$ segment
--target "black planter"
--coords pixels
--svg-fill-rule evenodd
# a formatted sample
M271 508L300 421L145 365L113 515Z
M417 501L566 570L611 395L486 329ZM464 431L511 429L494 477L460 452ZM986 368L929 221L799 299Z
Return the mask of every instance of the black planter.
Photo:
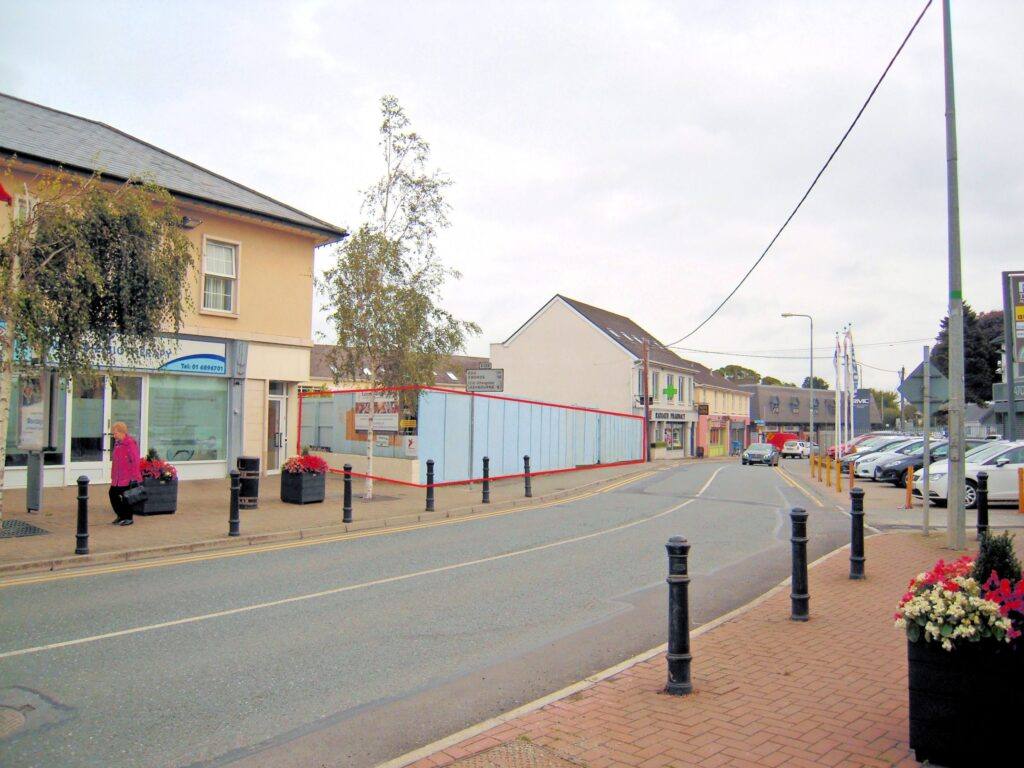
M325 485L326 473L315 473L303 472L297 473L281 472L281 500L288 503L301 504L323 502L325 497Z
M1004 761L1024 703L1024 648L988 639L977 643L963 643L951 651L944 651L937 642L908 642L910 729L910 745L917 759L948 767L991 765Z
M142 515L171 514L176 512L178 489L178 480L176 477L169 480L163 480L152 478L144 478L143 485L147 492L147 498L142 511L137 513Z

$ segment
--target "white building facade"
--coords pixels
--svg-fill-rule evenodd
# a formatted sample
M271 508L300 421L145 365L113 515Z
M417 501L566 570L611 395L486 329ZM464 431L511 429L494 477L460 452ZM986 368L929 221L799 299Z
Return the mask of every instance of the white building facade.
M507 339L490 347L492 367L504 369L505 393L511 396L639 415L644 413L643 345L648 344L649 442L677 457L694 456L697 413L694 403L694 376L698 367L678 356L629 318L557 294Z

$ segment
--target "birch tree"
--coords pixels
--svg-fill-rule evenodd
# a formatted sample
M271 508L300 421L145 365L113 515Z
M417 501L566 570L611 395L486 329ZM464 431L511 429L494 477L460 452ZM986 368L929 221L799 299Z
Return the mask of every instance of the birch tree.
M440 306L442 288L447 280L461 277L437 258L434 241L437 232L449 225L449 207L443 192L452 182L441 171L429 167L430 146L413 128L395 96L384 96L381 101L380 144L385 171L379 180L364 192L362 211L364 222L354 234L336 249L334 264L319 282L336 342L329 356L335 372L359 379L369 371L370 387L433 383L433 372L439 360L463 349L468 335L479 333L479 326L458 319ZM371 408L366 450L367 476L373 475L374 422ZM364 498L372 499L373 477L366 478Z
M95 371L118 360L130 365L166 351L170 343L161 333L177 331L189 301L185 278L193 257L193 248L180 228L170 193L137 179L121 183L108 183L98 174L88 177L57 171L40 174L29 183L14 184L13 163L0 165L0 176L6 189L22 194L28 204L17 211L0 203L0 216L7 217L6 232L0 239L0 494L0 516L3 510L3 483L10 404L14 375L32 377L49 368L62 379Z

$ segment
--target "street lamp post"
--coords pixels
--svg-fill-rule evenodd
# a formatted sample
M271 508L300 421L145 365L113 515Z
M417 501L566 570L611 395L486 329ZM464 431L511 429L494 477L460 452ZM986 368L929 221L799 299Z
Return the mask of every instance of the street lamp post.
M810 324L810 342L809 355L810 371L809 382L810 386L809 407L809 439L813 446L815 441L814 426L814 401L815 387L813 363L814 358L813 337L813 318L809 314L795 313L787 313L782 314L782 318L799 317L803 317L808 319Z

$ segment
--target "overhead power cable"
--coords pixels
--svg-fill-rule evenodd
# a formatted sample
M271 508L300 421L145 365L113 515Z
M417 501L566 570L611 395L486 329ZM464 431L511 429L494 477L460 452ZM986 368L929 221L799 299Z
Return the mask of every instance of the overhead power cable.
M769 349L764 349L753 351L738 351L732 352L707 350L687 347L679 345L667 345L674 349L689 352L701 352L709 354L735 355L740 356L792 352L800 352L807 349L806 345L798 347ZM891 346L932 341L933 337L923 337L925 338L859 343L857 343L857 348ZM834 342L834 337L829 339L815 342L815 346L820 349L829 349ZM806 354L793 359L807 359Z
M775 360L792 360L805 361L809 360L809 355L780 355L749 353L744 353L697 349L672 346L673 349L700 354L705 354ZM889 369L869 364L858 358L857 364L878 371L890 373L899 373L897 369ZM833 354L814 355L814 360L829 361L833 359Z
M713 318L737 292L765 257L804 203L849 136L883 81L919 24L933 0L927 0L924 6L862 105L851 123L796 205L759 256L736 285L712 312L698 325L688 333L668 346L685 340L695 334Z

